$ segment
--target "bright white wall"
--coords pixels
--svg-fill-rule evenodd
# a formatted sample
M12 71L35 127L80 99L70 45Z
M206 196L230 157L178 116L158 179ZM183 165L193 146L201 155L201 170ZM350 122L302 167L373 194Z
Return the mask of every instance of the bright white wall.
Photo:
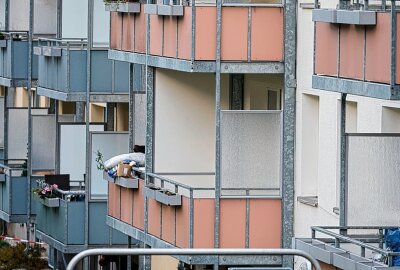
M105 5L103 0L95 0L94 2L93 25L93 40L94 46L107 46L107 48L109 43L110 21L110 13L111 12L105 11Z
M155 172L215 172L215 78L213 74L186 73L160 69L156 69L155 80L155 164ZM229 104L229 97L228 90L229 80L228 76L222 76L222 109L227 109Z
M62 38L87 38L87 31L88 9L88 0L68 0L66 1L62 1Z

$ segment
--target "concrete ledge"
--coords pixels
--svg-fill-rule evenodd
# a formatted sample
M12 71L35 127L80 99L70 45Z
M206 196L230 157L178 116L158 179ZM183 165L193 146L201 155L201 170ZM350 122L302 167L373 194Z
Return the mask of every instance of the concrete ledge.
M312 12L312 20L318 22L336 23L337 21L337 10L335 9L314 9Z
M337 23L344 24L365 25L376 25L376 11L353 10L352 10L337 10Z
M136 2L126 2L124 3L114 3L106 4L105 6L105 10L108 11L112 12L129 13L140 13L140 3Z
M158 9L157 13L158 15L169 16L183 16L184 12L183 6L181 5L158 5L157 9Z
M158 5L156 4L145 4L144 7L144 13L147 14L153 15L157 15L158 7Z

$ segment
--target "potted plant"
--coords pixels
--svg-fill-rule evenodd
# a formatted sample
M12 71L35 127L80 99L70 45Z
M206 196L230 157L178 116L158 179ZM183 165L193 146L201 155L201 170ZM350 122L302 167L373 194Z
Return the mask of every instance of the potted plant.
M127 0L103 0L105 4L106 8L106 11L116 12L133 13L139 13L140 11L140 3L138 2L131 2Z
M41 188L37 188L33 189L33 193L38 200L44 205L48 207L59 207L59 199L57 195L57 190L58 186L55 184L51 185L41 182Z

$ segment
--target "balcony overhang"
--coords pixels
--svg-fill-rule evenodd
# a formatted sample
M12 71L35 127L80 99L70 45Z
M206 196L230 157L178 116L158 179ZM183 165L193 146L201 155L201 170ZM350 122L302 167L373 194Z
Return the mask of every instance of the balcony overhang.
M196 265L213 264L217 263L221 265L241 265L245 264L278 266L282 264L282 256L173 256L183 262L187 264ZM142 230L136 228L124 222L110 216L106 216L106 224L112 228L121 232L129 236L154 248L178 248L171 244L149 234L147 234Z
M348 94L388 100L400 100L400 86L392 86L388 84L383 84L364 81L360 81L348 79L316 75L313 75L312 80L312 88L316 89Z
M28 220L28 216L26 215L11 215L1 210L0 211L0 219L8 223L26 223Z
M27 80L23 79L12 79L4 77L0 77L0 85L7 87L27 87ZM32 83L32 87L35 87L37 84L37 80L33 80Z
M216 73L216 66L215 61L194 61L158 56L148 55L137 53L115 50L108 50L108 58L112 60L127 62L138 64L147 65L159 68L172 69L177 71L188 72L211 73ZM221 73L236 73L259 74L284 74L284 62L221 62Z
M53 99L70 102L77 102L86 101L86 92L63 92L52 89L41 87L37 87L37 91L38 95L45 96ZM125 103L129 102L129 94L114 93L110 94L96 93L90 93L90 102L105 102L103 103L111 102L120 103L124 102Z

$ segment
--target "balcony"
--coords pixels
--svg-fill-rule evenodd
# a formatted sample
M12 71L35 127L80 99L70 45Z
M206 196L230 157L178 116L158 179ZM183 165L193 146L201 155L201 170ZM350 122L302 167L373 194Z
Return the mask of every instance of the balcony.
M64 101L86 101L87 78L89 76L91 84L90 97L90 102L128 102L129 78L129 64L121 62L109 60L107 56L107 50L99 48L88 50L87 46L87 42L82 39L39 39L39 45L34 48L34 53L39 57L38 85L37 94ZM91 66L89 75L87 71L87 55L88 51L91 55Z
M312 82L313 88L317 89L351 94L376 98L396 100L400 98L400 73L396 71L400 63L400 58L395 56L399 45L395 46L399 30L398 26L391 26L392 17L399 15L388 11L377 11L321 10L313 10L313 19L315 23L314 73Z
M181 71L206 72L215 72L215 68L217 41L217 9L212 0L209 5L197 4L200 6L165 5L149 4L141 6L140 11L131 13L119 12L111 12L111 29L109 59L125 61ZM246 3L241 5L227 4L222 7L221 44L221 56L222 66L221 73L283 73L283 8L281 4L271 0L268 3L259 5ZM149 22L144 18L149 14ZM149 40L147 48L146 44L146 36Z
M8 87L27 87L28 71L28 55L29 48L27 32L1 32L3 37L0 41L0 85ZM38 77L38 60L37 56L32 55L32 78L35 82Z

